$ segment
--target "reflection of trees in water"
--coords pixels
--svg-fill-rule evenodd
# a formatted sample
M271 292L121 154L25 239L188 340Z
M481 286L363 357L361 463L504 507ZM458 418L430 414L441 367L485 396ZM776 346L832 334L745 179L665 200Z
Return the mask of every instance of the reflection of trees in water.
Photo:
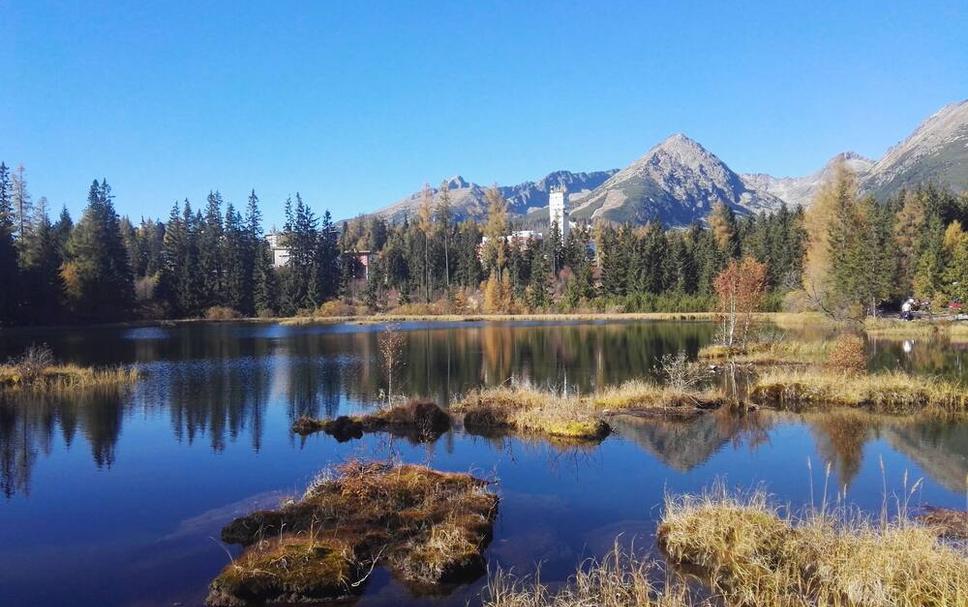
M878 337L869 338L872 367L879 369L903 369L911 372L935 375L956 379L968 384L968 344L952 343L944 338L933 338L929 337L910 339L902 339Z
M58 358L83 363L139 362L147 374L130 392L74 394L68 399L26 397L22 393L0 408L0 482L7 495L28 491L31 470L38 458L50 453L58 429L69 446L79 433L87 442L96 466L110 466L115 462L117 441L127 414L136 411L167 415L175 440L192 443L205 437L216 452L247 434L254 450L262 447L264 418L271 399L285 402L289 416L333 417L347 397L363 403L375 403L386 382L378 367L376 342L380 327L294 328L224 324L128 329L94 329L48 335ZM661 354L683 350L693 353L709 339L714 327L707 323L657 323L529 326L497 323L484 325L404 327L407 359L398 379L404 394L432 397L442 405L474 386L499 384L511 378L537 385L586 391L649 373ZM19 347L6 341L1 346Z
M895 449L905 454L913 460L932 478L951 491L961 493L968 491L968 435L968 423L947 421L938 419L901 422L885 427L883 435Z
M823 459L834 466L840 486L846 487L850 485L860 470L863 460L864 446L868 440L877 436L880 428L880 417L857 410L833 410L827 412L808 414L804 417L815 439L818 452Z
M768 432L772 424L771 419L768 415L760 412L736 413L724 409L711 413L703 414L691 419L667 419L626 415L613 416L611 422L621 435L643 447L665 464L678 471L686 472L707 461L728 442L738 448L746 444L751 450L768 441Z
M7 497L20 493L29 494L32 470L42 452L46 457L52 452L57 431L60 430L64 442L68 447L72 444L79 428L89 444L93 461L99 466L111 466L115 460L115 448L121 425L121 405L117 394L109 391L76 395L69 398L19 394L14 402L12 398L0 399L0 488Z

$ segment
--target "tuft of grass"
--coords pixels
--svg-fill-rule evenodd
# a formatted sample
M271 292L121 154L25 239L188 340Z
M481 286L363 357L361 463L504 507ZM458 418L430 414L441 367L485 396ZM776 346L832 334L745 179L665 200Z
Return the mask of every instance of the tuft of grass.
M764 365L791 364L815 364L823 362L827 357L831 347L830 342L818 340L810 341L786 340L776 340L778 341L753 343L744 348L731 348L717 344L705 346L699 350L698 356L701 360L718 361L730 361L743 364Z
M877 412L899 414L923 412L962 413L968 412L968 389L953 382L931 377L908 375L901 372L890 372L861 375L849 374L823 368L802 370L778 368L768 371L757 378L750 390L750 399L759 404L793 408L824 406L862 407Z
M46 367L34 377L25 376L17 364L0 365L0 389L11 390L23 390L50 393L67 393L79 390L101 388L115 388L135 383L141 375L137 369L123 366L107 368L82 367L74 364L57 364Z
M361 438L364 433L377 432L388 432L397 436L403 436L415 443L434 441L451 428L451 417L432 401L420 400L411 400L405 404L392 407L373 414L358 416L340 416L334 419L323 420L307 417L301 417L292 425L292 431L303 436L322 431L342 442L355 438Z
M483 550L490 541L498 500L484 481L467 474L437 472L424 466L350 461L319 477L299 500L290 501L277 510L255 512L232 522L222 530L222 541L246 546L241 556L224 568L211 585L206 603L212 607L273 603L307 602L355 595L361 591L369 571L378 564L386 567L398 578L417 589L472 579L484 573Z
M936 607L968 604L968 557L962 548L942 543L934 531L902 517L894 522L873 523L867 518L815 511L800 518L780 515L762 492L738 498L716 490L707 494L668 499L657 537L670 562L698 571L714 593L722 595L727 604L795 606L807 605Z
M725 402L723 395L717 390L704 390L692 387L679 387L659 384L642 380L630 380L618 386L610 386L591 396L590 399L595 408L603 410L656 409L698 408L703 409L716 408Z
M605 438L610 432L610 428L598 415L587 399L558 396L549 391L543 391L528 387L498 387L473 391L451 406L451 410L462 415L465 428L472 432L487 434L508 430L526 433L540 434L553 438L578 441L596 441Z
M499 570L491 577L483 595L483 607L694 607L712 605L711 601L697 601L690 598L687 587L682 584L668 585L662 590L651 581L657 565L640 559L625 551L616 543L612 550L601 559L590 559L581 564L565 586L555 590L542 583L538 577L531 579L516 578L507 572Z

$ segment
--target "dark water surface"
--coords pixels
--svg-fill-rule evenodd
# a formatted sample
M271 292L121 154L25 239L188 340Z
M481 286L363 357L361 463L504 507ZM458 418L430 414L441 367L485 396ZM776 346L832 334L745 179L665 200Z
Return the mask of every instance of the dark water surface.
M12 397L0 403L0 601L0 605L198 605L205 597L207 584L230 559L218 539L220 528L235 516L300 492L320 469L350 457L384 457L392 450L405 460L494 478L502 500L487 563L527 574L540 562L544 581L564 579L583 558L603 553L618 536L648 548L665 492L698 491L722 477L728 485L748 488L763 483L782 503L809 504L811 488L818 497L824 484L823 467L831 463L830 494L845 486L849 502L878 511L884 495L882 464L889 492L924 478L914 503L964 508L968 462L968 425L871 417L854 414L799 415L761 412L740 418L714 413L686 423L620 418L614 434L597 447L571 450L519 439L488 440L454 431L427 446L373 436L342 444L321 433L304 439L290 433L291 421L303 414L327 416L369 408L380 400L384 383L376 355L379 325L281 326L261 323L144 327L0 333L0 358L20 353L29 342L48 342L61 359L87 364L132 363L145 370L145 378L123 396L83 395L65 399ZM471 387L513 380L576 393L652 374L658 356L683 349L692 354L711 340L715 328L707 323L466 323L405 325L407 361L397 381L402 393L431 397L443 405ZM946 345L874 343L872 364L965 377L961 350ZM358 605L461 605L478 600L483 579L440 597L414 597L379 569L370 580Z

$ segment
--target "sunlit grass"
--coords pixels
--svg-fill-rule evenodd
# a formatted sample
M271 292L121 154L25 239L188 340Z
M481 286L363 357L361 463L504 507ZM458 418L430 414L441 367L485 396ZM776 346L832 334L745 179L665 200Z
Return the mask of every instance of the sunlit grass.
M835 406L862 407L873 411L898 414L925 412L960 413L968 412L968 389L954 382L927 376L910 375L900 372L887 372L867 374L851 374L824 368L798 369L774 368L757 377L749 395L754 402L791 408L819 406Z
M419 588L476 577L484 571L483 551L489 541L498 501L486 482L466 474L439 472L423 466L351 461L317 478L300 500L292 500L277 510L257 512L235 520L221 531L223 541L247 547L240 557L225 567L211 585L207 605L215 606L316 601L359 594L373 563L387 568L402 582Z
M587 400L576 396L564 397L549 391L544 391L528 387L498 387L472 391L460 400L451 405L451 410L462 415L465 428L477 431L499 431L503 429L526 433L537 433L555 438L575 440L600 440L610 432L609 426L599 418L598 413Z
M832 345L829 340L817 340L805 341L785 339L771 342L762 342L752 343L745 348L741 347L731 348L718 344L706 345L698 351L698 358L702 360L715 361L729 361L745 364L767 365L786 364L802 364L821 363L825 361Z
M713 389L683 388L642 380L630 380L618 386L610 386L588 397L596 409L607 410L644 409L687 407L711 407L722 403L725 399L720 391Z
M61 393L93 388L116 387L132 384L138 380L140 374L136 368L126 366L103 368L84 367L74 364L60 364L47 366L34 377L29 379L25 377L18 365L0 365L0 389L13 390L25 390L52 393Z
M902 515L892 522L878 521L847 512L813 511L800 518L780 514L760 492L746 497L732 497L719 489L699 496L669 497L658 533L659 541L671 562L700 570L706 583L730 605L928 606L965 605L968 601L968 559L963 549L941 542L932 529L916 524Z
M655 564L638 558L623 550L616 544L612 551L600 559L591 559L583 563L563 587L554 588L542 583L539 576L531 578L518 578L506 571L498 570L490 579L484 594L483 607L696 607L712 603L691 599L686 586L681 584L668 585L662 590L653 581L656 568Z

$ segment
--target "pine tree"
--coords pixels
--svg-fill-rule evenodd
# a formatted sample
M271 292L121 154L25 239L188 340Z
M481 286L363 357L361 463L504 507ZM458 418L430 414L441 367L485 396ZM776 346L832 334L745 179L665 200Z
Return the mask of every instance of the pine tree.
M63 261L59 241L48 216L46 198L40 197L31 222L32 227L25 240L23 250L22 292L24 297L23 308L25 319L31 322L51 324L62 319L62 307L64 295L64 286L60 274L60 268Z
M927 212L921 196L905 192L900 195L901 207L898 212L894 230L894 238L898 253L898 277L900 288L907 293L912 288L919 252L917 247L927 226Z
M0 325L9 325L15 322L17 315L17 294L19 290L19 272L14 237L14 223L12 187L8 168L4 163L0 163L0 285L4 285L0 290Z
M33 204L31 196L27 188L24 165L20 164L11 177L11 186L12 204L14 216L14 234L18 248L22 254L30 230L33 213Z
M337 294L341 271L340 266L340 252L338 244L338 231L332 220L331 212L327 209L323 212L318 242L319 246L317 255L318 273L318 285L322 301L334 298Z
M74 226L71 218L66 206L63 207L56 223L54 223L53 229L58 243L60 256L62 259L66 258L66 251L67 243Z
M829 228L828 242L831 265L830 273L831 294L836 296L836 300L848 313L855 314L853 310L864 310L870 314L876 315L878 304L891 295L894 276L891 248L893 240L889 224L882 216L875 200L869 197L861 201L840 206Z
M88 205L68 241L68 259L61 270L65 288L75 313L82 318L103 320L126 317L131 311L134 299L133 278L127 254L121 235L118 216L115 211L110 186L104 180L99 184L94 180L89 192Z
M831 315L838 315L837 302L831 300L834 290L832 282L835 265L831 258L832 246L830 242L834 221L850 221L849 209L854 206L856 198L856 179L843 162L835 166L831 178L822 185L805 217L805 226L807 237L807 243L802 281L805 293L812 306Z
M273 316L279 311L278 290L278 280L272 262L271 252L267 244L263 241L257 245L256 251L254 285L254 301L255 311L258 316Z
M448 182L446 180L441 184L439 202L436 211L436 219L440 232L443 243L444 255L444 267L445 285L449 292L450 288L451 271L450 268L450 242L453 228L452 221L453 221Z
M251 310L246 305L245 297L247 265L245 259L247 252L247 239L241 215L235 210L233 205L229 203L226 208L223 239L223 244L221 248L223 276L221 299L223 305L245 314L251 314Z
M952 299L963 303L968 302L968 234L962 228L960 221L955 220L951 223L945 233L944 246L948 257L944 273L947 295Z
M220 192L209 192L204 219L200 225L200 229L198 237L198 261L200 277L202 281L199 291L202 296L202 304L203 308L224 304L224 297L223 239L224 233L221 205L223 201Z
M918 257L913 283L915 297L926 300L933 299L944 290L944 275L947 264L946 254L943 244L943 237L944 229L939 216L932 216L929 220L926 229L917 246L920 253Z
M257 314L259 306L256 301L255 291L258 280L257 270L265 241L261 224L262 218L259 206L259 200L254 189L250 193L247 204L244 222L244 248L242 262L242 295L241 311L247 315ZM269 308L274 310L275 306Z

